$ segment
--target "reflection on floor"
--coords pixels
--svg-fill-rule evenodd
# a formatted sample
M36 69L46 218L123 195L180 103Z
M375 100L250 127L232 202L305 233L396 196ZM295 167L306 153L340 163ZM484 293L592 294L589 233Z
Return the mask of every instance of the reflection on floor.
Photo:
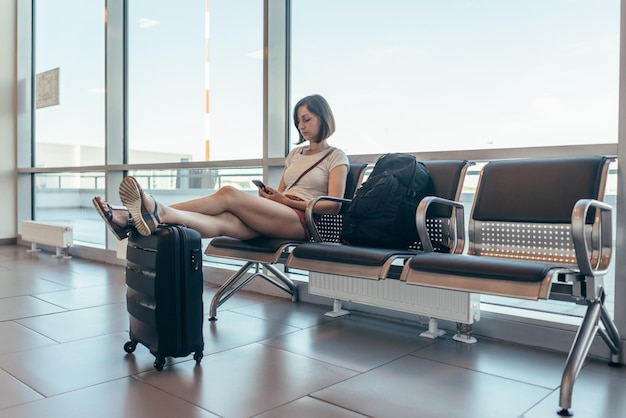
M123 346L128 339L128 318L125 306L124 268L77 259L64 260L51 257L49 253L27 253L26 247L0 246L0 417L107 417L318 417L557 417L559 383L566 355L483 339L474 345L459 344L448 337L436 340L422 338L414 326L358 315L333 320L322 315L328 308L241 291L218 310L218 322L204 321L205 355L198 367L192 357L170 359L161 373L153 368L154 357L141 344L132 355L124 353ZM601 362L591 362L584 367L574 389L573 411L576 417L626 417L626 369L614 369ZM216 289L207 284L204 292L205 312Z

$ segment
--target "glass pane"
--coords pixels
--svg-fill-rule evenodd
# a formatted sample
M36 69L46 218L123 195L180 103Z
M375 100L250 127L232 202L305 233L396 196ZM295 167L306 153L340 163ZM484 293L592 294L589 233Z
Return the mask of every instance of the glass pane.
M96 195L103 195L105 186L104 173L100 172L86 172L84 173L44 173L35 175L35 210L34 219L43 222L57 223L73 227L73 236L74 242L93 246L104 246L106 228L90 200Z
M263 0L212 0L210 4L210 52L209 57L210 79L210 131L209 135L211 160L247 159L261 158L263 154Z
M161 202L168 205L185 201L212 194L218 189L224 186L231 186L243 190L247 190L256 195L258 192L256 187L251 183L252 179L262 179L262 167L244 167L240 168L200 169L174 169L152 170L135 170L128 173L136 178L142 187Z
M391 0L381 5L356 0L292 2L292 102L312 92L325 95L335 112L338 128L333 143L353 154L523 147L617 142L619 26L620 1L602 0L593 2L545 0L515 1L463 1Z
M35 112L34 117L35 163L37 167L100 165L104 163L104 106L105 102L104 57L104 1L58 0L35 1L35 37L34 41L35 83Z
M195 0L174 5L168 0L139 0L128 3L128 111L129 163L173 162L257 158L262 156L262 89L263 1L215 1Z

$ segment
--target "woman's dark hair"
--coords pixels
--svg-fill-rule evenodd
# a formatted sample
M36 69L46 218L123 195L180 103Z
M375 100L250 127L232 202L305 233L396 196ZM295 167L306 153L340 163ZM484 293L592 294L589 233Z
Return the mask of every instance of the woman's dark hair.
M327 101L321 96L316 94L304 97L294 106L293 118L295 126L298 130L299 138L298 144L305 142L305 138L300 133L298 128L299 122L297 115L298 110L301 106L306 105L309 111L319 117L321 121L318 137L314 142L319 142L331 136L335 131L335 122L333 113Z

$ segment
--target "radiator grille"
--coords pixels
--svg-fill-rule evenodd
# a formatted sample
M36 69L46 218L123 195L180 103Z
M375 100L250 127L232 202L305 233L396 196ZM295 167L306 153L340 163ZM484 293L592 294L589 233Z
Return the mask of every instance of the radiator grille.
M312 294L379 307L457 322L469 324L479 320L479 308L480 300L478 294L457 291L432 288L406 284L398 280L369 280L331 274L311 272L309 278L309 292Z

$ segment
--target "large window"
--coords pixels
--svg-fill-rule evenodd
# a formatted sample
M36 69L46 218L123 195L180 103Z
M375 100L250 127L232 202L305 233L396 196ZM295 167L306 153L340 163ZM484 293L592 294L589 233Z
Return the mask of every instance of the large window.
M319 93L327 97L337 119L337 132L331 141L351 154L374 154L390 152L417 152L617 143L619 50L619 0L581 1L539 0L522 1L453 0L442 2L422 0L393 0L374 8L356 0L321 0L314 2L292 2L292 41L291 56L292 78L292 102L309 93ZM482 297L494 311L503 306L510 311L511 307L578 316L585 309L572 309L571 305L552 301L526 303L501 297ZM466 182L466 214L470 213L473 192L470 187L479 172L470 172ZM606 200L615 205L615 168ZM612 273L606 278L608 290L613 291L614 277Z
M35 47L34 51L35 77L34 129L35 149L35 167L78 166L104 164L105 112L104 43L105 35L104 0L85 1L79 0L36 0L34 6Z
M171 1L137 0L128 3L128 125L129 163L178 162L254 158L262 157L262 88L263 2L258 0L238 1L217 1L193 0L174 5Z
M38 0L33 2L34 52L34 80L33 124L34 166L39 168L95 166L105 164L105 0L86 1L78 0ZM92 227L93 210L84 210L91 207L90 198L104 186L97 182L103 173L64 172L60 173L41 173L34 176L33 220L57 222L73 227L75 240L92 244L104 239L104 229Z
M337 133L334 143L352 154L383 153L393 151L437 151L617 142L619 26L619 0L579 1L543 0L516 1L464 0L437 1L419 0L391 0L375 7L357 0L320 0L313 2L292 1L292 101L306 94L319 93L327 97L337 116Z

